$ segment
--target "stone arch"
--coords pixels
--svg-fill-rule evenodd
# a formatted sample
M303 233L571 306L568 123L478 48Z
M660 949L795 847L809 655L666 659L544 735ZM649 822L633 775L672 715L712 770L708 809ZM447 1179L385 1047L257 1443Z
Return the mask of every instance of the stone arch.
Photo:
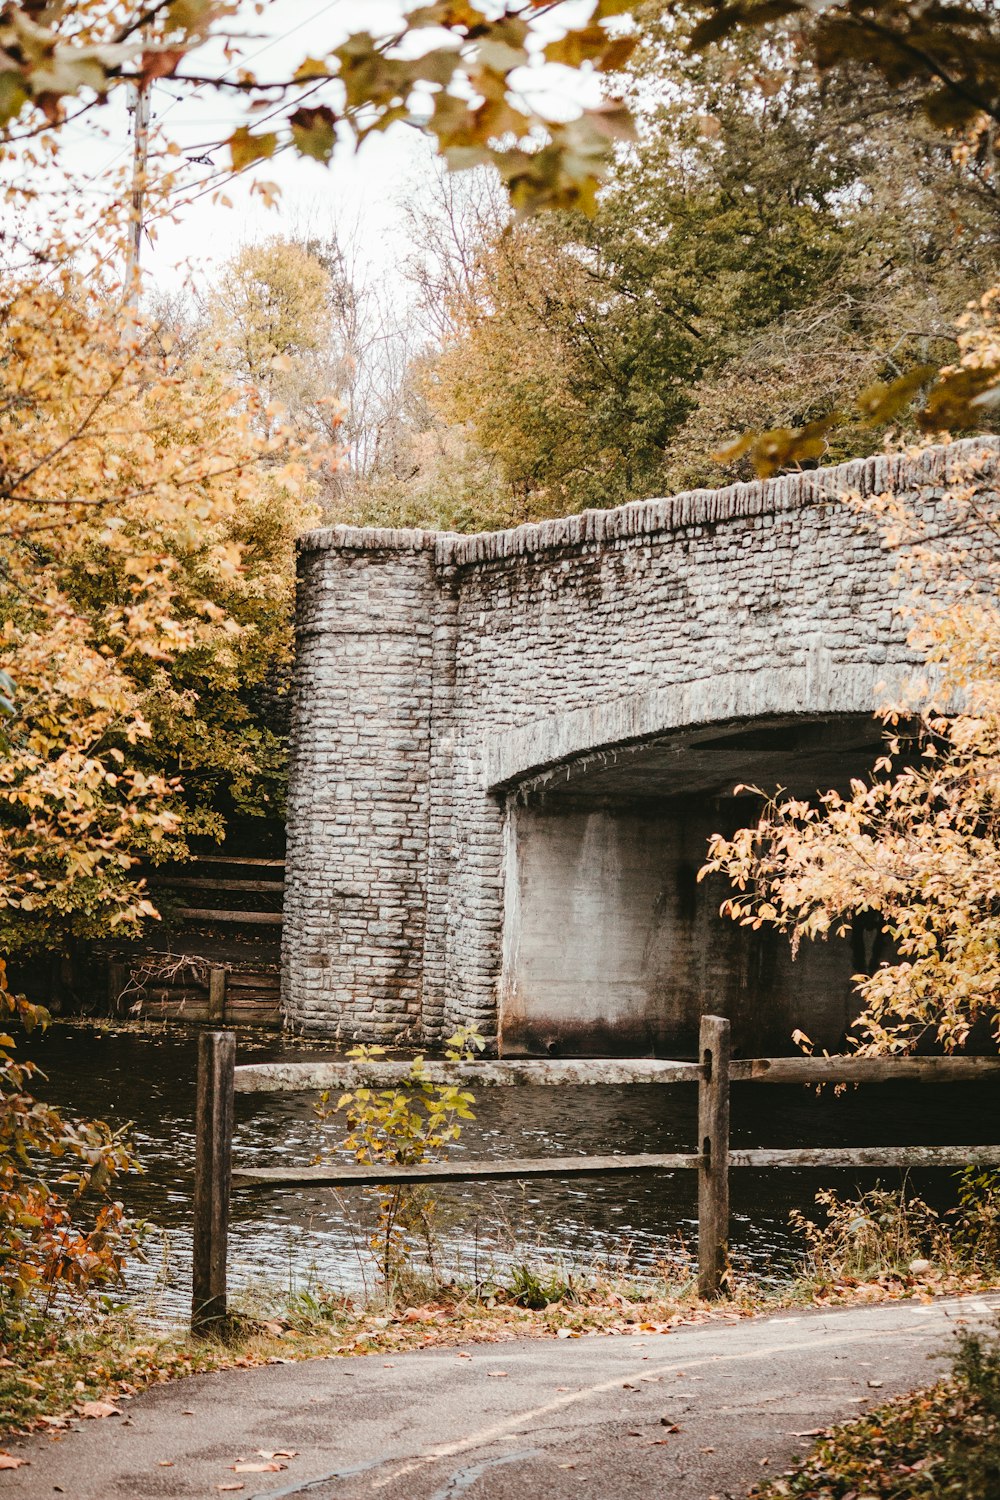
M558 777L589 757L613 754L680 730L793 716L817 718L830 715L873 714L901 687L905 673L898 670L888 682L885 665L868 662L836 662L818 640L810 647L805 664L777 670L748 670L719 673L540 719L486 740L483 769L486 788L496 794L538 779Z

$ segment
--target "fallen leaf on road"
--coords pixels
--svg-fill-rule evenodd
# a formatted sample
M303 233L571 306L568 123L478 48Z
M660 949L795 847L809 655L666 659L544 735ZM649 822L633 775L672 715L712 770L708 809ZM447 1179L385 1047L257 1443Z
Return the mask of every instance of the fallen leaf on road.
M11 1455L8 1453L0 1453L0 1470L8 1470L17 1469L30 1463L29 1460Z
M266 1363L269 1365L288 1365L297 1362L290 1358L272 1356L267 1359Z
M239 1473L258 1473L279 1472L287 1466L280 1462L241 1462L233 1465L233 1471Z
M715 1451L713 1446L709 1446L700 1448L700 1452L707 1454L713 1453Z
M508 1372L500 1370L488 1371L487 1374L488 1378L507 1378Z
M668 1416L661 1416L660 1420L660 1424L672 1432L679 1432L682 1430L681 1426Z
M257 1455L261 1458L270 1461L278 1459L290 1460L297 1456L297 1450L257 1450Z
M809 1430L796 1431L788 1434L798 1438L809 1438L823 1435L825 1429L807 1429Z
M120 1408L107 1401L94 1400L77 1404L73 1409L80 1415L85 1418L95 1419L121 1415Z
M66 1417L62 1416L43 1416L39 1420L50 1428L66 1429L69 1425Z
M561 1463L557 1466L562 1469L575 1469L575 1463L571 1462Z
M174 1467L174 1461L162 1460L158 1462L158 1466L163 1467Z
M241 1481L239 1482L222 1483L215 1486L216 1490L220 1492L233 1492L245 1490L245 1484Z
M869 1379L867 1382L868 1387L874 1389L880 1389L883 1385L883 1381L875 1379Z

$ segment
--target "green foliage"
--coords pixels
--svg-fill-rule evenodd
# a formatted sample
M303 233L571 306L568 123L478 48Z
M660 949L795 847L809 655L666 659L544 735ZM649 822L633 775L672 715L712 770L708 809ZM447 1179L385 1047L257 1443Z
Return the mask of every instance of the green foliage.
M120 1202L107 1201L107 1189L117 1177L137 1166L122 1132L113 1133L103 1122L72 1120L34 1097L28 1087L39 1072L30 1061L16 1061L12 1036L0 1034L0 1331L5 1337L30 1323L31 1317L47 1313L59 1299L79 1299L92 1289L119 1282L128 1253L138 1250L137 1227L127 1222ZM0 963L0 1014L30 1031L47 1023L46 1011L7 991L5 967Z
M515 1305L535 1310L543 1310L550 1305L575 1301L578 1294L571 1275L564 1275L554 1268L537 1268L529 1263L519 1263L511 1267L507 1285L504 1290L508 1300Z
M340 1096L332 1106L328 1092L322 1095L316 1112L323 1125L342 1112L346 1112L348 1133L338 1148L350 1152L358 1162L369 1164L415 1165L439 1159L445 1148L459 1139L464 1123L474 1119L473 1094L454 1085L431 1083L422 1053L411 1061L407 1083L402 1087L380 1090L362 1086ZM415 1238L421 1242L433 1276L435 1253L433 1229L434 1201L425 1187L397 1184L380 1191L378 1226L370 1241L387 1297L411 1274ZM474 1026L461 1026L445 1041L445 1059L467 1063L485 1048L485 1041ZM384 1057L386 1049L378 1046L359 1046L347 1054L361 1064Z
M824 78L786 43L744 39L701 53L689 51L684 24L647 18L633 84L642 124L639 145L619 159L592 221L569 213L486 231L464 295L453 309L453 331L421 380L425 396L444 418L467 429L507 482L516 511L537 517L728 480L871 452L881 447L888 425L912 431L930 373L955 352L955 320L1000 268L996 193L976 153L957 154L920 117L912 98L871 77ZM736 444L749 427L759 441Z

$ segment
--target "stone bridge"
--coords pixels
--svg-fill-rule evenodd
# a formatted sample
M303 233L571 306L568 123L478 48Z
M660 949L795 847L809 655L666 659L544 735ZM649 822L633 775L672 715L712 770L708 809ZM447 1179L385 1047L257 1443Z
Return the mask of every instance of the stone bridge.
M912 666L892 556L848 497L895 491L933 512L951 475L975 453L992 472L1000 450L994 439L886 458L472 536L335 527L302 537L284 935L283 999L290 1023L309 1034L433 1043L460 1022L476 1022L506 1052L682 1052L692 1045L696 1018L705 1008L731 1015L737 1046L786 1050L793 1026L834 1047L851 1019L850 975L874 960L872 932L808 946L793 963L784 938L741 930L717 914L724 886L696 880L710 833L745 826L758 805L737 783L813 792L864 773L875 756L880 730L871 713Z

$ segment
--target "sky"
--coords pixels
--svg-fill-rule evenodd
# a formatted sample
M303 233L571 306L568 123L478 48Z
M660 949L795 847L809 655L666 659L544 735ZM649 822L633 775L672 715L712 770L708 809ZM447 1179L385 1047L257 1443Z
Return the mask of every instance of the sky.
M179 209L175 223L161 223L143 243L142 262L147 280L169 290L192 276L200 283L210 279L213 270L248 241L304 228L320 234L335 227L355 244L362 274L405 290L397 268L407 253L402 206L408 198L430 192L438 167L430 141L411 126L399 122L382 135L373 136L357 151L345 140L326 166L287 151L226 185L217 175L228 162L228 149L218 145L241 120L239 105L221 92L168 79L154 84L151 98L152 128L178 143L185 161L181 175L189 201ZM238 18L241 59L261 77L285 77L308 55L323 55L354 31L391 32L408 0L270 0L260 17L248 3ZM84 175L95 194L107 193L112 174L127 169L131 156L131 118L123 88L102 108L65 127L67 165ZM533 96L554 113L571 114L584 102L595 102L596 83L560 69L548 69ZM217 44L185 60L181 72L226 66ZM277 208L269 210L251 188L255 178L277 182L282 190ZM560 11L567 21L578 19L584 0L566 0ZM553 35L563 29L554 19ZM223 193L232 206L218 200Z

